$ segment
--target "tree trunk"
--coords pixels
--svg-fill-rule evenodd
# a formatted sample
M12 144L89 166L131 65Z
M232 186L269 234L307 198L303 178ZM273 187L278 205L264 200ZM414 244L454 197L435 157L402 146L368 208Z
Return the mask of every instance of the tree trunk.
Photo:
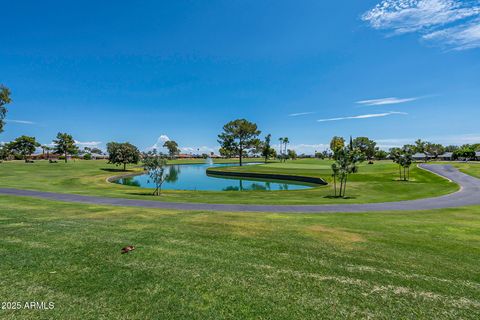
M64 160L66 164L67 162L67 153L65 150L64 154L64 158L66 158Z
M340 181L339 197L342 197L343 188L344 178L345 177L341 176Z
M239 165L242 166L242 162L243 150L241 147L239 150Z
M126 163L123 163L123 171L126 171Z
M334 179L334 196L337 197L337 192L336 181L336 177L335 173L333 177Z
M346 193L346 188L348 177L348 175L346 175L345 178L344 186L343 197L345 197Z

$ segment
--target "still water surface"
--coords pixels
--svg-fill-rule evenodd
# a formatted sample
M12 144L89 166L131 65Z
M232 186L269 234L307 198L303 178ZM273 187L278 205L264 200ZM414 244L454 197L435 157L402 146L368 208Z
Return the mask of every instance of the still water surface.
M168 177L162 185L162 189L173 190L192 190L215 191L231 191L254 190L265 190L269 191L282 190L298 190L311 188L311 185L277 180L230 177L207 176L206 172L207 168L213 167L234 166L238 164L207 164L170 165L166 170ZM155 186L147 174L119 179L115 183L146 188L154 188Z

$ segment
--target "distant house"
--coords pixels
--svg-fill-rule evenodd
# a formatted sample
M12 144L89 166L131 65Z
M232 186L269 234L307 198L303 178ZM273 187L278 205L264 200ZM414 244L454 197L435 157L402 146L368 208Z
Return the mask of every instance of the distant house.
M108 155L93 153L91 154L92 160L98 160L107 159L109 158Z
M480 161L480 151L477 151L476 153L476 157L475 157L477 161Z
M54 160L58 160L60 156L64 156L52 153L36 153L38 154L33 154L28 157L31 160L48 160L46 159ZM72 157L69 155L68 154L67 159L69 159Z
M453 156L453 152L447 152L443 154L438 156L439 161L440 160L447 161L451 161Z
M192 154L179 154L177 157L180 159L191 159L193 158Z
M427 156L423 153L416 153L412 155L412 158L417 161L425 161L426 157Z

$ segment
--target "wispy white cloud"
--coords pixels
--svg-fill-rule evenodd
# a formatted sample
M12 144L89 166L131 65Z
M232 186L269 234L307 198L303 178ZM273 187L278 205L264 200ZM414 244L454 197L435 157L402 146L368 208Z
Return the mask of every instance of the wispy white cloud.
M208 154L212 152L218 154L219 147L218 146L214 147L206 146L179 146L180 151L181 153L194 154L201 154L206 153ZM164 143L171 140L168 135L164 134L161 134L157 139L157 140L151 147L147 148L147 150L151 150L155 149L162 152L168 152L167 148L163 147Z
M413 144L415 140L420 139L434 143L440 143L446 145L458 145L480 143L480 133L473 134L469 133L469 134L448 135L426 136L417 137L401 138L378 139L374 139L379 147L383 149L386 149L394 147L400 147L406 144Z
M170 141L170 139L167 135L163 134L158 137L156 142L148 149L150 150L154 150L152 149L160 150L162 149L164 144L166 141Z
M208 154L212 152L216 154L218 154L219 147L218 146L214 147L204 146L191 146L189 147L180 147L181 152L184 153L191 154L189 153L196 154L201 154L205 153Z
M453 48L455 50L463 50L476 48L480 48L480 19L475 20L477 21L471 23L432 32L423 36L422 39L429 41L434 41L439 43L443 43L444 46Z
M358 119L364 119L381 117L385 117L393 115L407 115L407 113L403 112L390 111L390 112L371 114L367 114L354 116L350 116L334 118L320 119L316 121L320 122L339 121L343 120Z
M480 0L383 0L372 9L362 15L363 20L369 22L372 27L376 29L390 30L395 35L416 32L422 33L422 39L443 45L447 45L456 49L468 49L480 46L479 31L478 31L480 12Z
M420 99L417 97L407 98L403 98L389 97L391 98L386 98L376 99L357 101L356 103L358 104L372 106L383 105L387 105L404 103L414 101Z
M75 144L80 147L97 147L103 142L99 141L87 141L83 142L75 140Z
M19 120L9 119L5 119L5 122L10 123L24 124L31 125L35 124L35 122L26 120Z
M317 112L303 112L299 113L293 113L288 115L288 116L293 117L307 115L315 114Z

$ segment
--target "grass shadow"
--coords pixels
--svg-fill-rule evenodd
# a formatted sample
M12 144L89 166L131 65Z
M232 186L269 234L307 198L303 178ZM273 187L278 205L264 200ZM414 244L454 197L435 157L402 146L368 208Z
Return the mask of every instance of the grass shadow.
M349 196L343 197L337 196L327 195L329 196L325 196L322 198L331 199L344 199L346 200L351 199L355 199L358 197L353 196Z
M134 170L129 169L125 170L116 168L100 168L100 170L110 172L118 172L122 173L129 172L137 172Z

